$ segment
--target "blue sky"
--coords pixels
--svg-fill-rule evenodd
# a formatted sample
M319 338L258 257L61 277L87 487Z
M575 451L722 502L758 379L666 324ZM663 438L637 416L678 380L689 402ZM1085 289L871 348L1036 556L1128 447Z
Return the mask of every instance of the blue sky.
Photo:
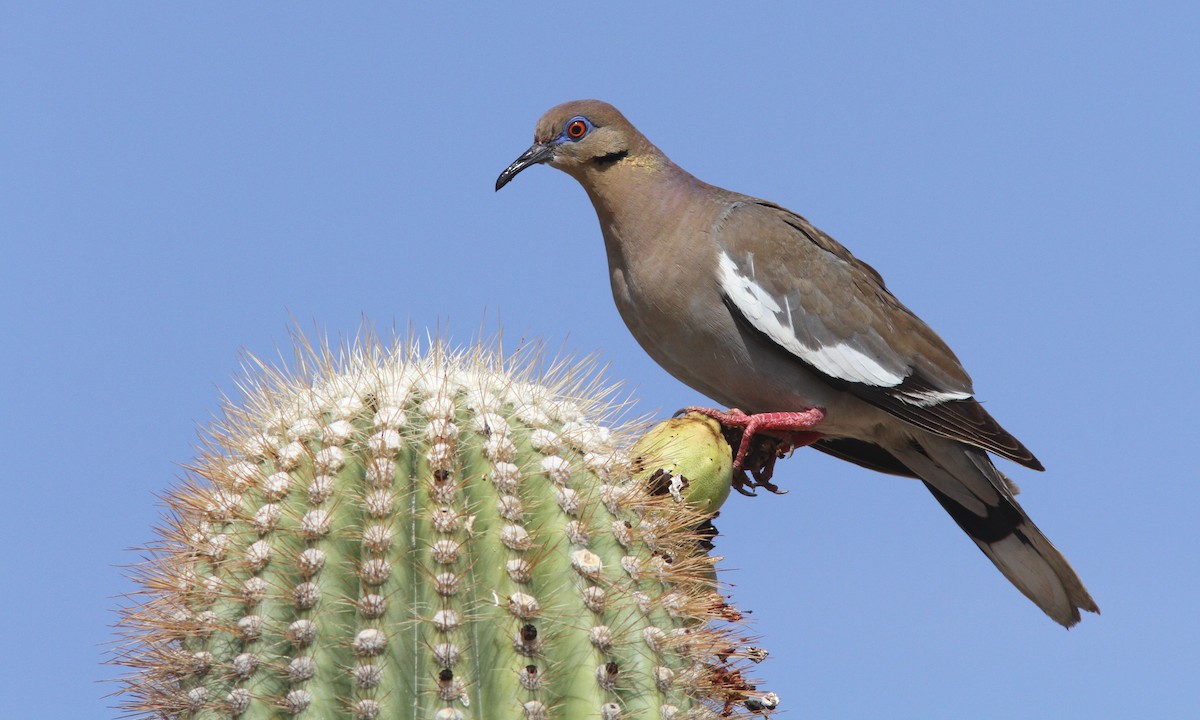
M675 161L706 181L780 202L808 217L882 272L895 293L942 334L967 365L989 410L1044 460L1045 475L1006 466L1022 488L1023 505L1078 569L1103 611L1067 633L1019 596L916 483L879 475L805 451L780 466L786 497L732 498L719 525L736 598L773 654L761 671L794 718L1107 718L1192 716L1200 706L1196 471L1197 229L1200 225L1200 11L1191 3L895 3L537 4L511 10L372 4L20 3L0 22L0 304L5 352L0 353L0 438L9 511L1 527L5 636L0 689L7 717L115 717L101 661L119 594L132 588L121 572L158 518L155 495L170 486L237 372L241 348L272 356L294 322L335 336L355 333L364 316L379 326L445 327L461 343L500 320L508 340L534 336L583 352L597 351L642 399L640 410L664 413L704 400L653 365L625 330L612 304L597 221L583 191L565 174L534 167L497 195L495 176L530 143L534 121L552 104L588 96L612 101Z

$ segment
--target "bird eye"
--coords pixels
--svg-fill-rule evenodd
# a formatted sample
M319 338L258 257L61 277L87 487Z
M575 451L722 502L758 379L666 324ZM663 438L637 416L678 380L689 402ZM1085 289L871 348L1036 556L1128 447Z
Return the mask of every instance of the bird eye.
M573 118L567 125L565 131L566 136L572 140L579 140L588 132L589 126L586 120L582 118Z

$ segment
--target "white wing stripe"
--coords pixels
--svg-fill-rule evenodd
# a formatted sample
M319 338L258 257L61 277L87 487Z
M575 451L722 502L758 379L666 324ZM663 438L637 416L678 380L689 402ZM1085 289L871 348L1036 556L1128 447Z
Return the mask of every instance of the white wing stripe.
M722 252L719 258L719 281L724 292L755 327L777 343L826 374L839 379L881 387L892 387L900 384L905 377L886 368L870 356L845 343L809 348L797 338L792 325L790 303L787 312L789 327L784 327L778 316L782 308L775 298L753 280L740 274L736 265L727 253Z
M898 398L909 404L921 407L927 407L950 401L967 399L972 397L971 393L956 391L922 390L924 391L909 390L901 392Z

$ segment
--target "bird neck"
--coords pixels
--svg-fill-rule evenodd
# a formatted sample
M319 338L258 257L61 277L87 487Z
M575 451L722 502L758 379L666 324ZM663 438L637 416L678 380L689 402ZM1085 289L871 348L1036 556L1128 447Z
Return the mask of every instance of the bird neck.
M677 252L680 248L672 248L662 239L673 237L672 231L680 223L688 220L688 211L697 207L695 197L706 185L675 164L654 147L650 152L632 153L608 165L591 165L574 174L586 190L596 210L604 236L610 267L615 271L627 267L626 257L648 258L659 253Z

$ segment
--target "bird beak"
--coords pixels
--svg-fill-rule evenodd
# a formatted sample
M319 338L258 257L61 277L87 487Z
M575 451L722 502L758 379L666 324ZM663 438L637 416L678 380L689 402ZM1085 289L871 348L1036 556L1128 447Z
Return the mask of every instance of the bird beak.
M519 173L528 167L549 161L553 156L555 145L551 143L535 143L515 160L512 164L501 173L497 179L495 189L499 190L509 182Z

